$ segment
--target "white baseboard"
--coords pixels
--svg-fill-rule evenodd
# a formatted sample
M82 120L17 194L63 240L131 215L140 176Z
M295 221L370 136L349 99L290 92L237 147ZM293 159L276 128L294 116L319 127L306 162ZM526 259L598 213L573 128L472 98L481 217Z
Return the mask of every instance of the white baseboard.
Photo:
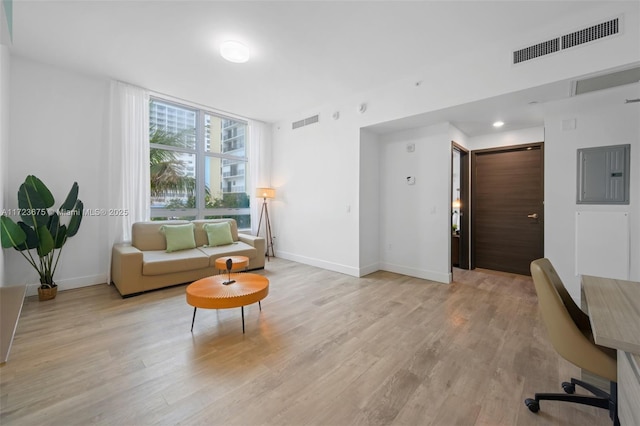
M362 277L375 272L381 269L379 263L376 263L362 267L359 268L359 277Z
M55 280L58 286L58 291L62 291L77 288L89 286L99 284L106 283L106 274L98 274L96 275L64 279ZM33 284L27 284L27 291L26 295L29 296L38 295L37 290L40 285L38 282Z
M381 262L379 266L381 270L392 272L414 277L438 282L448 284L452 281L452 274L414 268L385 262Z
M438 282L448 284L452 282L452 274L419 269L405 266L382 262L372 264L358 268L317 259L281 251L278 251L277 257L341 273L356 277L362 277L371 273L381 270Z
M359 268L353 267L346 265L336 263L294 254L282 251L278 251L275 256L277 257L301 263L337 272L356 277L360 277Z

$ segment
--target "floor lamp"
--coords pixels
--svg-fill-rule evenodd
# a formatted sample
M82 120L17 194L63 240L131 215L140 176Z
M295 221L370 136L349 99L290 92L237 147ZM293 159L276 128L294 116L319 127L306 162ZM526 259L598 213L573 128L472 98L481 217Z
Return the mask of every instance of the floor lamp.
M263 198L263 202L261 211L260 215L259 224L257 230L257 235L259 235L262 223L263 217L265 218L265 229L266 251L265 256L269 259L271 251L271 256L275 257L275 254L273 246L273 238L271 230L269 215L268 211L267 198L275 198L275 189L271 188L256 188L256 197Z

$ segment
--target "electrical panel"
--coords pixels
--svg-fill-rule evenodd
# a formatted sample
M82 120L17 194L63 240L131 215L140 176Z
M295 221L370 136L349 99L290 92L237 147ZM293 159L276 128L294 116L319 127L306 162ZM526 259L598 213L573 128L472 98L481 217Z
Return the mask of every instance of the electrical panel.
M577 149L577 168L578 172L577 181L577 204L629 204L630 144Z

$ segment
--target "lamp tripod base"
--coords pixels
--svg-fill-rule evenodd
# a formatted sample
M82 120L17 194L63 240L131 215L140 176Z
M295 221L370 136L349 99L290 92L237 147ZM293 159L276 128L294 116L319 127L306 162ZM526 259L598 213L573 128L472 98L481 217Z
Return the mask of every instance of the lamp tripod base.
M267 203L264 197L262 207L260 215L259 223L257 233L259 236L263 218L264 216L265 220L265 229L266 251L265 255L268 261L270 257L275 257L275 253L273 245L273 238L271 230L270 222Z

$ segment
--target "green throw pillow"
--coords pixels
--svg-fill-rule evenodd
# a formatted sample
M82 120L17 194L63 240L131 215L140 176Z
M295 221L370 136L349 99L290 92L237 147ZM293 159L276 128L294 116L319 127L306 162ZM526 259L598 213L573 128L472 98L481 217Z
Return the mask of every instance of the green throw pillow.
M191 249L196 247L194 233L194 225L190 223L189 224L173 225L163 225L160 229L166 238L167 247L166 252L172 252L187 249Z
M208 246L217 246L231 244L233 243L233 240L230 226L228 222L222 222L218 223L209 223L204 225L204 230L206 231L208 238Z

